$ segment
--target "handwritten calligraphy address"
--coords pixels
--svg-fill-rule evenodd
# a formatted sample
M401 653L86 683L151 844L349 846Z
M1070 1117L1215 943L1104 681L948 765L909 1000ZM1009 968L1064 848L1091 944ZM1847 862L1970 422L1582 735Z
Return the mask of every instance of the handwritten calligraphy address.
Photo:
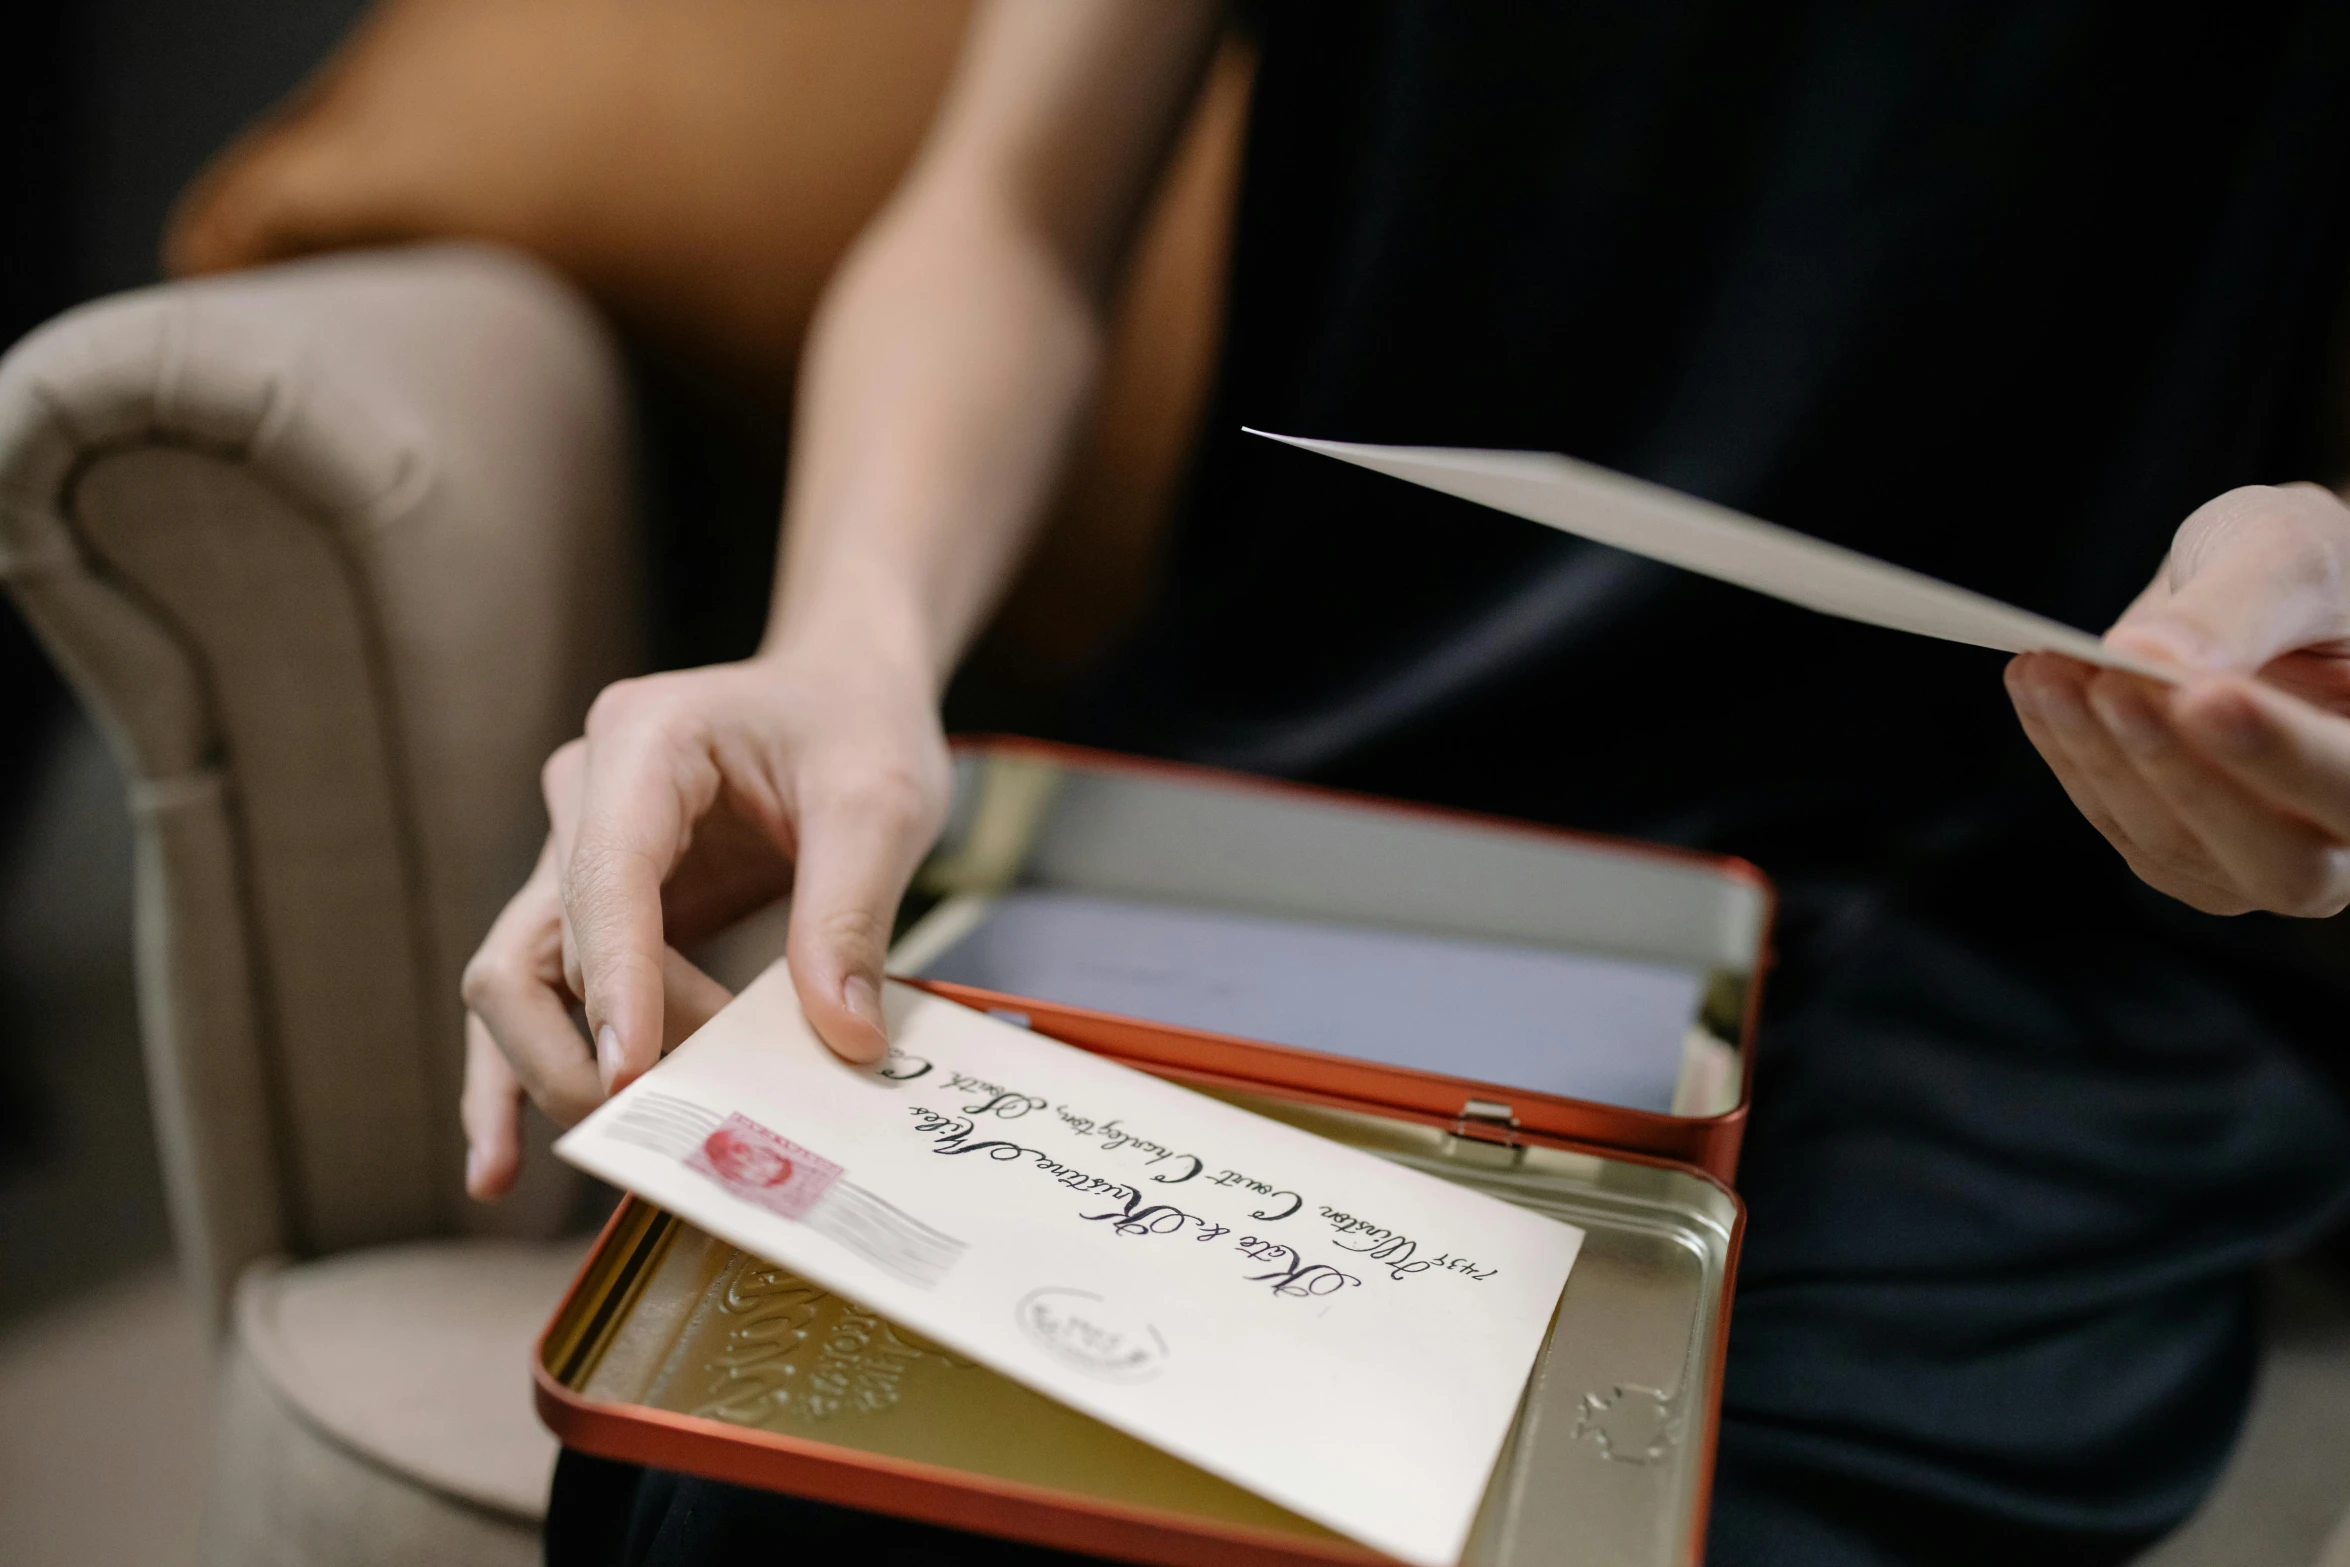
M1304 1196L1227 1166L1212 1167L1202 1156L1158 1140L1114 1117L1100 1118L1007 1085L949 1069L942 1085L961 1102L952 1110L910 1106L917 1134L929 1139L933 1154L1026 1168L1083 1197L1103 1197L1108 1205L1073 1216L1121 1238L1178 1237L1209 1245L1231 1236L1232 1227L1165 1198L1148 1195L1148 1188L1200 1183L1201 1188L1256 1200L1247 1215L1258 1225L1282 1222L1307 1210ZM1312 1211L1329 1229L1329 1244L1362 1260L1394 1282L1431 1273L1483 1282L1499 1270L1449 1252L1427 1252L1418 1239L1326 1203ZM1233 1239L1232 1249L1257 1271L1242 1275L1286 1299L1322 1298L1362 1286L1363 1278L1343 1264L1312 1259L1296 1244L1249 1233ZM1038 1132L1054 1129L1087 1149L1127 1165L1129 1174L1086 1168L1039 1144Z

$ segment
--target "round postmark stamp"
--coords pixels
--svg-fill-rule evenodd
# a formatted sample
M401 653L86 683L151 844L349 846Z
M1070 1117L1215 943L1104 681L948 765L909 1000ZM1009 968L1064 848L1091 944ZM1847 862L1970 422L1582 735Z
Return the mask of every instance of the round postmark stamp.
M1070 1287L1046 1287L1031 1291L1019 1301L1015 1314L1022 1332L1061 1365L1095 1379L1124 1384L1144 1382L1159 1376L1169 1357L1169 1347L1157 1328L1141 1316L1122 1309L1097 1293Z

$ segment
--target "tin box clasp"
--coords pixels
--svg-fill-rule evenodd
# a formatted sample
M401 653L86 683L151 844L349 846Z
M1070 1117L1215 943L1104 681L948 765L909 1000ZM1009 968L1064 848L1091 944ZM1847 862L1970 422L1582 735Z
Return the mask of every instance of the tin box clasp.
M1470 1097L1465 1101L1452 1129L1455 1136L1507 1146L1516 1146L1519 1140L1515 1132L1518 1123L1512 1107L1508 1103Z

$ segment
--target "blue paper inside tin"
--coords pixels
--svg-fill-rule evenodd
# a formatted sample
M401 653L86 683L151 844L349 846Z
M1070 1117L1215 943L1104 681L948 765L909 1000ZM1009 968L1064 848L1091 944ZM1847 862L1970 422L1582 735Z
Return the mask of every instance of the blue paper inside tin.
M1692 969L1601 955L1039 890L1018 890L999 898L975 927L922 969L922 976L1160 1022L1637 1109L1668 1111L1705 976Z

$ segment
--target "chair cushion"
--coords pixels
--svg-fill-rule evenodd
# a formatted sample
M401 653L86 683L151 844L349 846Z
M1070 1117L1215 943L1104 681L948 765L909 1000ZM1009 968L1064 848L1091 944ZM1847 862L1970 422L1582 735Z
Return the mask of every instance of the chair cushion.
M529 1369L535 1339L585 1255L581 1240L545 1245L489 1240L450 1240L363 1250L303 1264L264 1262L247 1271L237 1295L236 1351L287 1407L347 1450L419 1486L523 1522L541 1518L556 1444L535 1418Z
M375 1463L335 1440L290 1407L245 1352L232 1346L220 1383L210 1491L204 1512L201 1560L205 1567L465 1567L533 1567L541 1558L540 1532L536 1524L446 1495Z

